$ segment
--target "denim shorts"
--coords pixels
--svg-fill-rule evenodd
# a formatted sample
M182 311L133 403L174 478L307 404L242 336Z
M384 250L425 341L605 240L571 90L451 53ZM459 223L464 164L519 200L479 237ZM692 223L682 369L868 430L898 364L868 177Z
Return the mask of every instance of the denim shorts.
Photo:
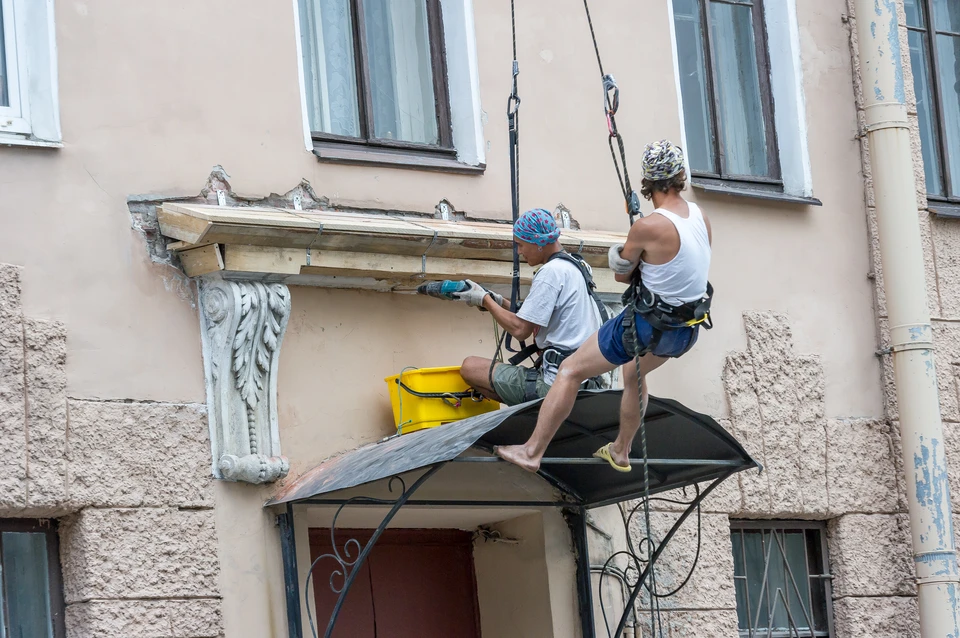
M621 314L603 324L598 332L598 342L599 348L604 357L612 364L619 365L625 364L633 359L626 351L623 344L623 337L624 331L623 322L624 314L630 310L625 309ZM662 332L659 342L650 353L660 357L676 358L686 353L696 343L700 326L693 326L667 330ZM640 315L635 313L635 321L638 343L641 347L646 347L651 341L653 334L653 327Z

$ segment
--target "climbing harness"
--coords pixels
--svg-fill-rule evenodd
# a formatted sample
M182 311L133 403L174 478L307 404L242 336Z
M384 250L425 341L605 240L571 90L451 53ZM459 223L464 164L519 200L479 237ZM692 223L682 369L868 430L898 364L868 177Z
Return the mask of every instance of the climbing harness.
M623 320L623 345L626 353L637 358L651 352L656 348L665 331L700 326L707 330L713 327L709 312L714 291L711 283L707 283L706 294L701 300L677 306L668 304L658 295L649 290L635 274L631 285L622 297L625 310ZM649 323L652 329L651 340L644 347L639 344L635 318L637 314ZM687 350L673 356L678 358ZM693 345L692 339L687 349Z
M624 197L626 210L630 218L631 226L637 216L642 216L640 209L640 200L637 193L632 187L627 166L625 146L622 136L619 132L616 121L616 116L619 106L619 87L612 74L604 73L599 47L593 25L589 7L588 0L583 0L586 15L602 81L603 93L603 102L608 131L608 144L622 193ZM616 140L616 150L613 144Z

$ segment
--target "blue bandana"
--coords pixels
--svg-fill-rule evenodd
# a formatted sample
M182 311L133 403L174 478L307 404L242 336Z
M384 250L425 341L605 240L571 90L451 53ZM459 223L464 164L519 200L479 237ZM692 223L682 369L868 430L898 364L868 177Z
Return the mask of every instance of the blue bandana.
M519 239L542 247L555 242L559 239L560 231L552 215L544 209L533 209L520 216L514 225L514 235Z

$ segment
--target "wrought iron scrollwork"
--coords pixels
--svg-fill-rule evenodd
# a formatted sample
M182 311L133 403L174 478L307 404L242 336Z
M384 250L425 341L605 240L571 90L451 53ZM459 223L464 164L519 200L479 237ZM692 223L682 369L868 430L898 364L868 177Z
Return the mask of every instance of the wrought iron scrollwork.
M422 484L440 469L446 462L442 462L432 466L408 488L401 476L393 476L388 483L389 493L395 493L395 484L399 483L400 487L399 495L394 499L386 499L363 496L353 497L338 507L330 527L330 535L332 551L318 556L312 563L307 573L304 588L304 600L313 637L318 638L317 630L311 611L309 592L314 570L323 559L334 560L339 566L332 571L329 581L330 588L338 597L324 634L325 638L330 638L345 598L359 571L381 535L397 512L419 488ZM355 538L350 538L339 548L336 537L337 522L340 515L345 508L352 505L379 505L390 506L390 509L364 546ZM337 582L342 579L342 583L338 587Z
M627 549L613 553L605 562L601 573L598 596L609 638L619 638L634 613L634 604L641 591L645 589L649 592L651 600L651 627L656 627L657 623L655 616L659 611L656 600L677 594L689 581L699 558L700 548L700 504L730 474L725 474L715 480L702 491L698 485L694 486L696 490L694 498L689 501L683 501L658 497L652 497L647 501L641 498L630 511L621 510L627 541ZM686 520L695 510L698 516L697 551L689 573L679 586L667 593L661 593L657 591L654 568L657 561L673 537ZM659 543L655 546L650 529L635 545L629 529L633 518L639 512L648 507L651 501L663 501L687 506ZM603 579L617 569L613 563L618 558L625 556L628 560L628 568L621 573L631 593L625 603L624 609L615 632L610 633L606 608L603 602ZM627 575L628 571L638 574L632 582Z

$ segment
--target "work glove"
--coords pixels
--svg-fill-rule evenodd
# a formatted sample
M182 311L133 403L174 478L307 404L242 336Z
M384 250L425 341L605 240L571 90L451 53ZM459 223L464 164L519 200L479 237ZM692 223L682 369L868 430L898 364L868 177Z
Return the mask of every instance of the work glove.
M468 278L465 282L469 285L468 289L462 292L451 294L456 299L465 302L469 306L482 308L483 300L488 294L493 295L495 300L499 297L502 302L502 296L492 292L488 291Z
M636 265L621 257L621 251L624 247L621 243L611 246L608 252L608 262L610 269L617 274L624 275L630 274Z

